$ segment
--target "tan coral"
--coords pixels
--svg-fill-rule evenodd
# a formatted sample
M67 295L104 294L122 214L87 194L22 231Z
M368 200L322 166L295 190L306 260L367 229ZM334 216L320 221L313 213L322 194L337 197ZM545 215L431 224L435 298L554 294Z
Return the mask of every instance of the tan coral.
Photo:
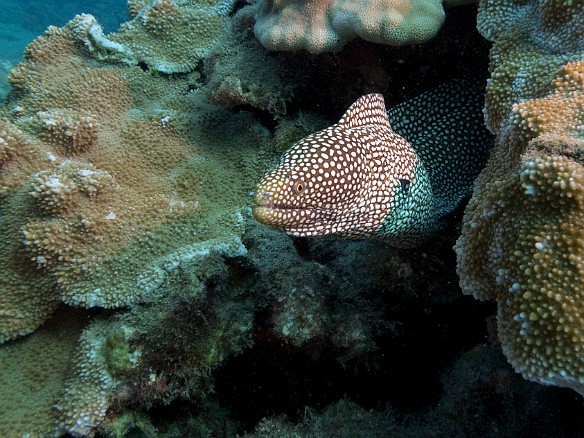
M254 31L263 46L271 50L299 50L304 49L314 53L338 51L350 40L358 36L369 41L391 45L418 44L429 40L438 32L444 20L444 11L440 0L394 0L372 1L344 0L262 0Z
M41 145L39 141L25 134L15 125L5 120L0 120L0 195L4 194L8 191L19 187L30 178L31 173L38 171L51 162L55 157L45 150Z
M34 335L9 344L2 345L0 349L0 365L2 372L0 379L0 397L2 401L0 408L0 435L5 437L28 436L33 437L54 436L57 428L57 420L53 406L62 397L64 385L77 343L77 339L88 320L87 312L61 309Z
M101 194L108 188L115 189L115 183L109 173L95 168L92 164L79 162L65 161L55 169L41 171L33 176L30 195L35 199L38 206L44 213L53 215L64 213L77 206L82 202L82 197L92 199Z
M17 156L17 151L23 143L27 143L19 129L4 121L0 121L0 167Z
M224 32L227 24L227 15L233 2L205 0L201 2L189 0L157 0L147 4L140 2L131 2L128 7L133 20L123 25L118 32L106 36L96 22L91 27L88 46L99 58L135 63L142 62L157 72L172 73L192 71L207 54Z
M127 10L128 16L130 19L134 19L140 12L144 7L151 3L149 0L128 0L127 5Z
M494 183L483 196L476 196L474 202L481 205L481 210L467 210L463 240L458 242L459 270L463 291L480 299L496 300L499 305L498 329L503 350L514 368L528 379L543 383L571 387L580 392L584 391L584 224L584 166L562 155L548 155L539 150L532 150L523 156L519 173Z
M198 75L186 75L174 78L153 75L137 66L115 65L101 62L90 56L91 29L96 20L79 15L62 29L50 31L55 38L46 37L37 45L51 54L49 62L39 49L32 50L16 71L13 108L2 108L0 127L4 158L0 170L0 215L4 227L0 236L0 342L32 332L62 302L77 306L115 308L126 306L148 299L148 294L159 286L167 271L159 267L170 256L196 243L213 247L223 240L231 241L242 232L247 191L252 187L266 163L258 159L258 147L268 147L269 134L250 113L235 114L205 102L202 93L189 92Z
M55 145L58 151L66 155L77 155L87 151L90 147L94 145L97 139L97 123L91 114L85 114L81 111L66 110L56 109L56 110L40 112L37 115L42 125L43 133L43 139Z
M553 92L549 95L539 99L525 100L514 104L512 108L513 122L526 132L526 135L530 138L543 133L553 133L584 138L584 80L584 60L563 66L558 77L552 81Z
M498 304L498 335L508 360L525 378L540 383L568 387L584 394L584 231L584 49L580 36L584 30L584 4L580 1L561 4L552 1L521 3L483 1L479 14L479 29L486 37L496 40L491 55L491 78L487 87L486 118L488 126L498 137L488 164L477 180L473 196L465 212L462 233L456 245L460 282L463 292L482 300L495 300Z
M74 365L70 371L71 378L66 381L62 397L55 406L57 429L59 433L70 433L76 436L93 436L97 427L104 419L109 405L108 399L115 386L115 382L108 370L107 357L103 352L104 344L107 340L108 332L113 327L102 321L96 321L82 333L74 358Z

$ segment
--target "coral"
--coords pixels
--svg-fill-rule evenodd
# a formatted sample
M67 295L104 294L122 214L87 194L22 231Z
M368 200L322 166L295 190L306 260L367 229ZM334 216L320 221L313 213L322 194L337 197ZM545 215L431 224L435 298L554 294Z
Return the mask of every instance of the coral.
M81 310L61 309L32 336L4 345L0 349L0 364L2 371L0 382L0 395L3 402L0 411L0 435L5 436L53 436L57 427L57 420L53 406L60 400L70 364L74 357L77 339L87 322L88 315Z
M487 85L486 99L487 105L486 124L493 133L498 133L506 123L511 109L514 105L521 105L520 101L549 97L564 91L553 82L562 79L558 72L569 64L581 62L584 45L581 39L575 36L584 26L584 11L582 2L578 1L564 5L559 5L552 1L535 2L516 2L512 1L500 2L482 0L480 6L477 21L477 27L484 37L496 42L491 52L491 79Z
M105 36L101 28L91 16L85 16L85 20L89 23L89 33L85 41L88 48L99 58L134 63L143 62L154 71L166 73L188 72L195 68L225 31L227 24L227 15L231 10L232 2L207 0L201 2L190 0L158 0L151 2L128 2L128 8L132 21L123 24L117 32Z
M144 429L153 430L141 412L149 406L168 403L180 397L201 400L212 388L212 371L219 367L229 355L238 354L250 345L254 303L249 294L242 292L236 299L228 286L230 273L226 259L242 254L219 249L219 244L210 252L201 245L189 254L183 254L178 269L178 255L174 259L175 267L169 258L165 267L171 274L155 293L155 305L139 307L118 316L89 319L87 312L63 307L40 329L28 337L0 346L0 362L4 370L0 385L0 392L4 395L5 409L0 411L0 430L6 436L31 434L40 436L67 433L77 436L92 436L99 430L112 431L125 428L128 422L139 423ZM26 397L17 397L23 392L16 389L19 385L26 388Z
M253 325L254 297L247 291L227 287L233 280L229 267L230 254L214 251L207 254L200 254L189 261L184 261L157 293L159 299L156 305L139 309L120 319L125 327L131 327L133 333L130 339L131 348L142 351L131 373L125 372L121 378L129 394L118 401L125 405L141 410L157 404L167 404L178 398L187 398L193 402L202 400L212 388L213 373L231 354L239 354L252 344L251 336Z
M18 149L25 140L23 139L20 131L15 127L4 121L0 121L0 168L15 157Z
M0 219L4 226L0 240L2 317L0 321L0 339L4 341L32 331L52 312L59 301L78 306L115 308L143 301L163 280L165 275L195 254L221 247L239 251L237 235L242 232L245 221L246 194L266 163L257 157L268 146L269 134L249 113L241 112L235 116L226 110L208 103L200 91L184 96L198 79L198 75L185 75L172 81L149 73L136 66L114 65L95 60L86 47L93 17L78 16L63 28L52 28L28 47L24 61L10 74L14 90L11 109L5 108L0 126Z
M361 281L352 280L351 263L365 252L378 255L379 263L393 272L395 259L373 243L361 242L339 250L341 254L334 253L340 260L331 267L313 260L304 261L287 235L262 226L251 229L244 236L244 244L249 247L248 259L258 271L257 280L253 287L257 295L261 297L260 306L268 308L270 312L270 329L272 336L298 348L313 344L327 345L333 347L339 363L346 364L352 360L364 360L367 355L377 350L375 338L392 327L383 318L383 304L374 298L366 297L364 291L368 286L386 276L381 270Z
M581 424L575 426L571 422L580 415L582 405L575 403L573 412L563 412L564 416L572 418L556 423L550 422L548 412L556 407L559 400L544 387L530 384L512 372L498 348L484 345L478 345L470 350L462 353L455 362L446 369L442 376L442 392L439 399L425 412L412 412L404 408L401 398L388 404L383 408L365 409L349 399L347 395L320 411L307 406L297 424L282 415L273 415L263 418L256 426L254 432L245 434L246 438L276 437L293 438L318 438L323 436L346 437L365 437L474 436L499 436L502 429L513 435L537 435L540 429L558 436L577 435L581 430ZM439 394L441 389L434 388Z
M348 41L358 36L366 40L382 44L397 45L418 44L429 40L438 32L444 20L444 12L441 1L431 0L404 0L400 1L362 2L354 0L310 0L306 1L288 0L284 1L262 0L254 31L261 43L269 50L307 50L313 53L327 52L340 50Z
M465 212L462 234L457 243L458 271L463 292L482 300L495 300L498 304L498 333L505 355L514 368L527 379L544 384L569 387L584 395L584 235L582 231L584 224L584 170L582 156L584 149L584 48L580 36L584 28L584 5L580 2L562 4L550 1L524 3L483 1L479 13L479 28L487 38L496 40L491 55L491 73L486 96L486 117L488 128L497 135L496 144L488 164L477 180L473 196Z
M43 127L43 133L41 137L46 141L56 146L58 151L63 153L63 155L74 155L85 152L97 142L97 125L93 117L89 114L72 110L53 110L55 111L39 112L37 115Z
M38 207L44 214L55 215L63 214L78 206L82 200L76 198L81 195L91 199L101 195L107 187L113 186L111 174L97 169L93 165L86 163L79 163L64 161L55 169L41 171L33 175L30 194L36 201ZM29 239L28 233L24 231L25 238ZM24 245L29 246L31 242L26 241Z
M265 418L260 421L253 434L247 434L243 437L250 438L254 437L259 438L279 437L284 438L315 438L321 436L331 436L364 438L366 437L379 438L391 435L395 428L394 419L389 415L365 409L345 397L327 407L323 412L319 413L312 409L306 408L302 421L297 425L290 424L282 418Z
M104 345L108 337L109 332L119 328L98 320L82 333L74 358L74 365L70 371L72 377L65 383L62 397L55 406L57 421L57 431L61 433L68 432L78 436L93 436L95 427L104 419L109 403L109 397L116 383L110 374L106 360L107 356L103 354Z

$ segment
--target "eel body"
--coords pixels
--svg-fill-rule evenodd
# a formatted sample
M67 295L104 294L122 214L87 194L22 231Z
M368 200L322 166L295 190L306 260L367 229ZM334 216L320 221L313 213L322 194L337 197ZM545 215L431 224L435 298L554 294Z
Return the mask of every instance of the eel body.
M458 207L462 199L470 195L474 179L486 161L493 139L483 126L482 113L482 94L477 87L462 87L465 83L455 82L438 88L394 108L387 113L382 94L368 94L357 100L346 112L338 123L298 141L282 156L277 167L263 176L254 193L254 216L260 222L279 228L293 236L311 236L333 234L354 238L382 239L397 247L411 247L419 245L437 233L443 225L445 217Z

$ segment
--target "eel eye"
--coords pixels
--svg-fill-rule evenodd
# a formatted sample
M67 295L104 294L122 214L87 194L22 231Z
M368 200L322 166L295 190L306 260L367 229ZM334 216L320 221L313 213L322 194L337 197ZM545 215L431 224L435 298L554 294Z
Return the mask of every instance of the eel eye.
M293 188L293 192L294 194L298 194L302 192L305 188L306 185L305 185L304 181L300 180L296 180L294 183Z

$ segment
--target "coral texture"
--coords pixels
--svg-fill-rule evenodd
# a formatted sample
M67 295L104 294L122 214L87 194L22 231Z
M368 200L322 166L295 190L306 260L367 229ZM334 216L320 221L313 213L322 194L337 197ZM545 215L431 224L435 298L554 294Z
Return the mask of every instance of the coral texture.
M262 0L254 31L261 43L270 50L307 50L313 53L329 52L339 50L350 40L358 36L366 40L382 44L397 45L418 44L429 40L438 32L444 20L444 12L441 1L433 0L395 0L373 1L343 0L309 0L305 1L291 0Z
M281 118L286 115L286 108L294 96L293 91L298 88L300 82L297 71L287 61L285 57L276 55L265 50L253 35L252 30L258 5L254 4L239 10L232 18L228 26L229 30L213 49L204 64L204 73L208 79L206 90L208 99L212 102L230 108L244 105L267 111L276 117Z
M115 381L108 370L107 357L103 350L108 338L108 330L120 330L120 328L112 324L108 325L102 321L95 321L89 328L85 329L80 337L73 361L74 364L70 371L71 377L64 383L64 390L59 400L54 406L56 421L56 429L60 434L68 432L78 436L93 436L95 427L104 419L108 405L109 397L115 385Z
M7 437L20 436L53 436L58 422L54 404L61 399L64 386L68 376L68 370L74 357L77 340L88 319L86 312L60 309L47 323L32 336L2 346L0 350L0 364L2 371L0 379L0 395L3 402L0 411L0 435Z
M460 283L464 292L482 300L495 300L498 304L498 334L504 351L512 366L527 379L545 384L569 387L584 395L584 222L584 44L581 36L584 31L584 3L579 1L562 4L554 1L500 2L483 1L480 6L478 27L485 37L496 40L491 55L491 76L487 88L486 118L488 127L497 137L496 145L486 168L478 178L473 197L465 213L462 234L456 245Z
M190 0L158 0L142 8L134 20L123 25L118 33L111 35L111 41L121 44L129 50L139 59L158 71L169 73L191 71L208 52L217 39L224 33L226 25L226 11L221 6L212 1L197 2Z
M87 16L88 34L84 43L100 58L134 63L143 62L154 70L166 73L186 72L192 71L207 54L216 41L224 34L227 24L227 16L231 9L233 1L222 1L218 2L211 0L198 1L188 0L158 0L151 2L129 2L129 12L133 19L121 26L118 32L105 36L99 24Z
M136 67L97 61L86 46L93 16L78 16L62 29L53 27L27 47L24 60L9 76L14 89L12 105L3 109L0 132L0 218L4 228L0 239L0 342L31 332L52 312L59 301L78 306L116 308L144 300L163 280L165 274L193 255L223 245L237 252L242 244L237 241L244 223L246 192L266 164L257 159L258 149L268 145L269 134L249 113L241 112L235 117L224 109L206 103L201 93L187 91L198 86L198 72L172 81Z

